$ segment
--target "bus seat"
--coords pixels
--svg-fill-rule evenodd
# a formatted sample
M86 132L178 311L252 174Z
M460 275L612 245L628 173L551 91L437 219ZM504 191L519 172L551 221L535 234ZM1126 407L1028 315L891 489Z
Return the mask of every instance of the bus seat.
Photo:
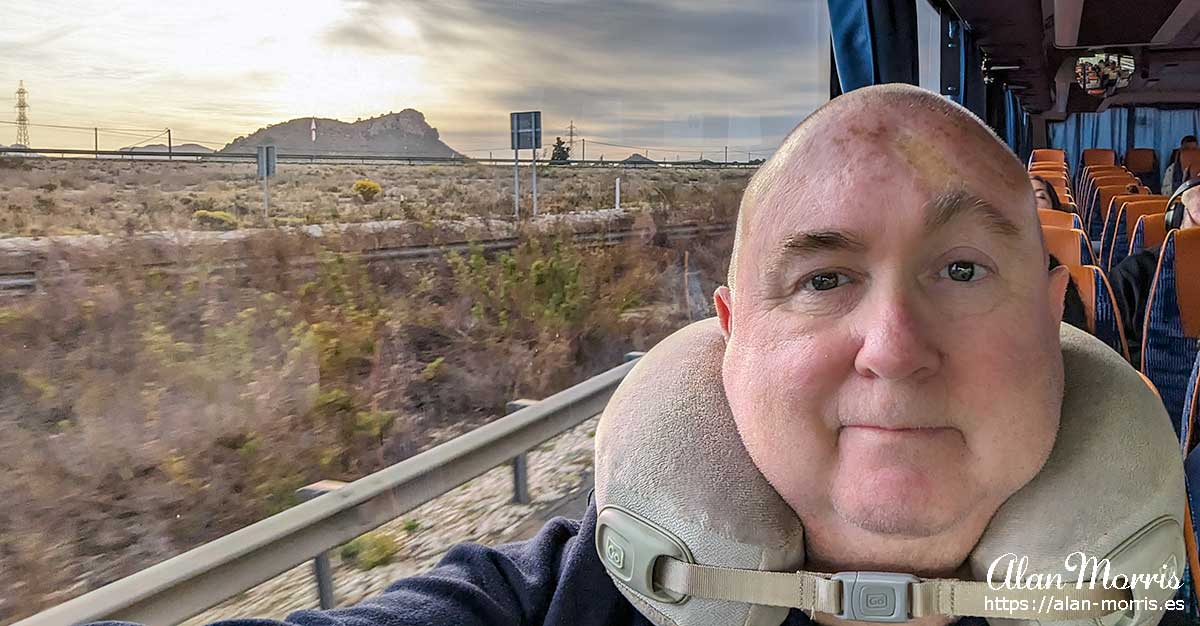
M1039 176L1047 179L1056 178L1069 181L1070 179L1068 172L1064 169L1052 168L1042 168L1036 167L1027 172L1032 176Z
M1093 199L1090 204L1091 210L1085 221L1087 226L1086 230L1090 239L1100 241L1102 237L1105 223L1108 218L1110 206L1114 197L1128 193L1127 186L1131 181L1127 178L1122 181L1097 187L1093 195Z
M1181 431L1182 412L1189 378L1198 353L1198 340L1200 336L1200 282L1194 279L1200 272L1200 229L1172 230L1164 242L1148 300L1143 337L1143 357L1142 370L1158 389L1177 433Z
M1182 585L1179 591L1183 595L1187 605L1195 605L1200 598L1200 546L1196 532L1200 527L1200 455L1188 454L1185 458L1185 491L1187 496L1185 505L1184 528L1184 539L1187 558L1187 569L1190 575L1182 577Z
M1133 255L1143 250L1156 248L1161 245L1166 236L1165 212L1147 215L1140 218L1136 224L1133 233L1130 238L1130 245L1127 255Z
M1086 235L1082 230L1074 229L1057 228L1052 226L1042 226L1043 234L1047 250L1057 258L1064 265L1094 265L1092 250Z
M1135 148L1128 151L1124 159L1125 167L1145 185L1152 189L1152 193L1158 193L1161 182L1156 151L1150 148Z
M1086 179L1082 184L1078 186L1080 194L1086 199L1090 199L1096 192L1099 187L1108 185L1127 184L1131 182L1136 182L1136 179L1126 172L1122 171L1114 171L1110 172L1103 172L1099 175Z
M1052 176L1043 176L1042 178L1053 187L1060 192L1069 192L1070 188L1068 183L1065 178Z
M1124 160L1124 165L1127 170L1136 175L1150 173L1157 173L1156 160L1156 153L1154 149L1150 148L1132 148L1126 154Z
M1184 454L1190 454L1195 447L1198 439L1196 423L1200 413L1200 355L1198 355L1189 378L1181 424L1182 429L1181 438Z
M1084 306L1086 319L1089 332L1120 354L1128 361L1130 357L1124 334L1123 325L1113 292L1101 268L1091 265L1067 265Z
M1050 209L1038 209L1038 215L1041 225L1070 229L1079 228L1079 221L1078 216L1072 213Z
M1081 193L1091 186L1091 182L1097 178L1116 175L1127 173L1123 166L1090 166L1092 167L1082 168L1074 185Z
M1031 154L1030 159L1030 164L1045 161L1065 163L1065 151L1058 149L1034 149Z
M1108 248L1103 251L1105 256L1102 267L1111 272L1128 254L1131 233L1133 232L1138 221L1142 216L1165 212L1167 201L1166 196L1148 195L1124 203L1117 211L1112 234Z
M1121 183L1126 180L1135 181L1134 177L1122 168L1117 168L1097 171L1084 176L1084 178L1076 184L1077 191L1086 199L1090 198L1095 192L1097 187L1109 184L1116 184Z
M1122 207L1128 202L1146 197L1141 193L1122 193L1112 197L1102 211L1104 221L1099 240L1101 244L1101 266L1107 270L1107 251L1110 246L1115 229L1115 223Z
M1104 149L1094 148L1092 149L1085 149L1082 153L1081 162L1081 166L1102 165L1116 165L1116 155L1114 151L1110 149Z

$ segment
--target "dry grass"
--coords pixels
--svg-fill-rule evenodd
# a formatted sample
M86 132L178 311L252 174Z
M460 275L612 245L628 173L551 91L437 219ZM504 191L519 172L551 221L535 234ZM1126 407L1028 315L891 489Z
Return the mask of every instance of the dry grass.
M262 190L253 164L69 159L26 159L26 163L0 164L0 236L31 236L128 233L160 230L203 229L192 217L196 210L228 212L246 227L307 223L358 222L391 219L456 219L468 216L502 217L512 215L512 168L480 165L336 165L280 164L279 175L271 184L271 224L262 216ZM751 173L747 170L652 168L569 168L539 167L539 210L550 214L613 207L615 178L622 178L622 206L669 212L680 218L707 218L730 215ZM384 191L372 202L363 202L351 189L358 178L378 182ZM530 210L530 168L522 169L523 210Z
M118 264L113 274L91 282L69 277L39 296L0 302L0 526L0 621L6 623L124 576L290 506L295 489L317 478L354 479L433 445L430 431L460 432L501 415L505 401L517 397L543 397L618 363L624 351L647 348L687 320L683 311L682 248L635 243L612 248L584 250L551 233L527 237L520 248L492 259L477 253L450 256L440 263L365 268L347 258L327 252L318 268L308 273L285 272L287 256L301 247L280 243L275 260L284 262L231 273L145 271ZM191 188L211 199L241 193L242 173L192 181L180 167L177 180L148 190L95 172L105 164L80 164L72 176L91 183L75 193L159 207L125 217L173 224L173 204ZM690 270L700 269L705 290L722 281L730 244L729 238L688 243ZM296 180L307 175L347 191L353 179L379 172L329 172L317 167L284 179L281 193L314 194L317 186ZM67 205L61 179L35 169L4 174L55 183L55 206ZM453 194L428 170L405 180L429 193ZM570 176L552 184L584 191L593 183ZM36 202L39 192L6 193L4 202ZM385 189L403 188L399 175L382 179Z

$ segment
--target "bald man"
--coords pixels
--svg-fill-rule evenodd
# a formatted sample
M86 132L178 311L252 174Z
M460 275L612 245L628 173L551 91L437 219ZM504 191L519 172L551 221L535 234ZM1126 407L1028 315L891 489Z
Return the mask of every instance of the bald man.
M753 178L742 201L728 283L715 294L719 321L728 342L723 365L724 387L744 443L757 467L805 522L809 567L824 571L883 570L934 576L956 574L1000 504L1036 475L1054 446L1064 382L1058 330L1068 273L1062 266L1049 271L1027 175L1012 153L970 113L934 94L908 86L864 88L837 98L804 121ZM316 626L420 625L457 626L647 626L651 623L616 590L593 546L597 513L593 503L580 521L555 519L531 541L492 548L475 545L454 546L434 571L394 583L384 595L343 610L295 612L288 623ZM839 624L833 616L790 611L785 625ZM937 619L920 623L940 626L949 620Z
M728 341L723 368L726 392L740 433L758 468L805 522L807 555L821 571L870 570L913 572L922 577L953 576L999 506L1041 469L1057 433L1063 386L1059 326L1068 272L1064 266L1047 272L1048 261L1026 172L1014 155L971 115L942 97L914 88L892 86L866 90L832 101L797 129L749 184L742 205L729 285L716 291L717 312ZM794 454L798 442L804 442L805 454Z

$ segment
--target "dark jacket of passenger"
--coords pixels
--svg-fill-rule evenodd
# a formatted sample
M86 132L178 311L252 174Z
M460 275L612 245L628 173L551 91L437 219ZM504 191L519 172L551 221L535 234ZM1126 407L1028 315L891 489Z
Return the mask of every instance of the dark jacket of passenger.
M1109 279L1121 316L1133 366L1140 369L1141 365L1141 353L1146 307L1157 267L1160 248L1145 249L1127 257L1112 270Z

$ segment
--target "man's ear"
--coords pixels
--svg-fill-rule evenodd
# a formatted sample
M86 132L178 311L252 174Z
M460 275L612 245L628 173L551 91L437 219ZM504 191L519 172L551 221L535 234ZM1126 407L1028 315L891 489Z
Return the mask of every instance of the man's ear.
M724 337L728 342L731 331L732 317L732 294L730 289L726 286L719 286L714 293L714 301L717 314Z
M1055 321L1061 323L1064 311L1066 290L1070 279L1070 272L1067 266L1063 265L1059 265L1049 271L1048 293L1050 312Z

